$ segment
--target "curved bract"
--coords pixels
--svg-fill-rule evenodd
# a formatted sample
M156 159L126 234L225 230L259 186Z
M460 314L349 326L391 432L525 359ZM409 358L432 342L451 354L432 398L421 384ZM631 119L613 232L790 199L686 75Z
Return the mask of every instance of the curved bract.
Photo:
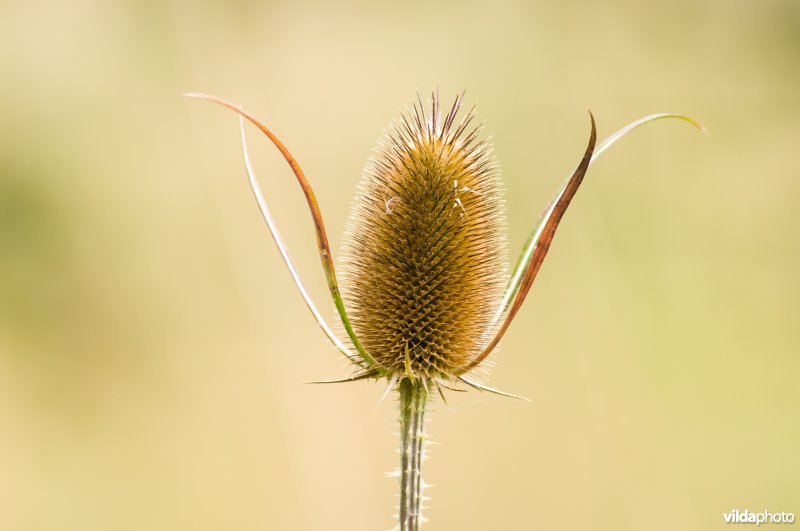
M240 107L216 96L198 93L184 93L186 97L202 99L221 105L232 110L249 121L265 134L268 138L279 151L290 166L306 198L314 223L319 254L331 296L339 314L343 325L358 353L361 359L356 362L366 365L370 374L382 375L387 373L364 348L358 339L349 321L340 293L334 267L332 254L321 213L313 190L304 173L294 157L278 138L264 125Z
M551 240L553 235L547 230L549 226L554 229L553 220L560 219L574 192L569 196L568 189L580 173L581 165L579 165L577 171L563 182L543 213L538 224L534 227L524 245L516 264L504 296L501 303L497 309L493 322L497 323L504 314L513 316L517 311L508 311L512 300L516 303L520 290L525 284L524 280L534 266L538 272L538 267L549 249L549 241L543 242L542 236L548 234ZM703 133L707 132L704 126L690 117L684 115L668 113L659 113L646 116L629 124L618 130L600 143L591 154L586 169L604 152L616 142L640 126L662 119L676 119L688 122ZM476 366L491 353L489 348L473 361L472 367ZM507 317L501 330L505 331L511 321ZM581 164L586 163L584 158ZM526 289L530 288L529 282Z
M465 372L471 370L485 360L497 346L521 307L544 260L561 219L583 180L589 165L596 141L596 128L594 118L590 112L591 126L590 140L582 159L577 168L567 182L563 192L559 196L542 226L530 255L523 263L524 267L514 299L502 324L489 344L466 368Z
M284 242L283 238L274 221L262 192L251 163L247 146L244 125L244 119L240 114L239 118L243 157L250 185L262 215L281 255L289 270L291 275L307 306L327 337L333 344L338 349L350 360L357 364L358 359L334 333L317 308L304 284Z

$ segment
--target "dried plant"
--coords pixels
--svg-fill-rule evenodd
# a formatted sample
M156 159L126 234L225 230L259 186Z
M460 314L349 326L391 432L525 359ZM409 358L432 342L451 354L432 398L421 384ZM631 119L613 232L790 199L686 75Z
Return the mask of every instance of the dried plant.
M400 531L416 531L422 523L423 495L422 466L425 456L425 413L434 390L444 399L446 390L470 388L515 397L479 383L474 374L499 343L523 303L547 253L557 227L592 162L611 145L637 127L662 118L677 118L703 128L689 117L672 114L655 114L630 123L596 146L595 122L592 113L589 143L573 174L563 183L531 233L510 276L506 267L505 226L501 178L488 141L481 138L481 125L474 125L474 108L459 117L463 97L462 93L443 116L437 92L425 107L420 99L395 123L379 144L378 154L371 158L360 184L346 232L341 263L344 283L340 291L322 217L313 190L296 160L273 133L243 109L215 96L194 93L186 95L215 102L239 113L244 161L253 191L271 233L308 307L328 338L356 367L353 376L336 382L370 379L387 381L386 393L399 391L401 451L398 521ZM290 165L304 193L314 221L320 257L330 293L349 341L342 341L327 324L305 289L267 206L250 163L245 140L243 119L249 120L269 138Z

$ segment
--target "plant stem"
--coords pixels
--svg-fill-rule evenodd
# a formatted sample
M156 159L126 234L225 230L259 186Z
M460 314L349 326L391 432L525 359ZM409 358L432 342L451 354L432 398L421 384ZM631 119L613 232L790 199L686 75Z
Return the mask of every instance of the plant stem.
M422 463L424 459L424 447L427 437L424 427L424 419L428 397L428 388L426 380L403 378L400 383L400 423L401 445L401 485L399 513L399 531L418 531L421 521L422 499Z

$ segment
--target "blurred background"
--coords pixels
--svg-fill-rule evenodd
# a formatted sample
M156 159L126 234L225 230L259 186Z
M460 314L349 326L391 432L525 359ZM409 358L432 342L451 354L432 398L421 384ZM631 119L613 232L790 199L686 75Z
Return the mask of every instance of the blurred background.
M601 139L630 121L653 112L687 112L709 127L708 137L677 121L655 123L620 142L594 165L566 217L528 302L507 335L487 384L534 399L528 403L471 392L437 404L428 431L436 444L426 465L431 530L704 530L724 528L723 513L735 509L800 512L800 356L800 208L800 176L795 159L800 141L800 4L794 0L682 0L671 2L342 2L34 1L0 1L0 530L371 530L392 528L397 483L383 475L397 466L396 402L377 407L383 384L308 386L301 382L348 376L350 371L312 321L263 225L246 183L234 114L177 94L197 90L230 98L266 121L297 156L315 187L334 248L338 249L355 183L381 131L416 94L438 85L446 101L465 87L494 141L506 183L510 250L514 256L556 187L577 162L588 138L587 106L594 111ZM320 304L327 299L303 196L279 155L251 129L253 158L275 215L306 280Z

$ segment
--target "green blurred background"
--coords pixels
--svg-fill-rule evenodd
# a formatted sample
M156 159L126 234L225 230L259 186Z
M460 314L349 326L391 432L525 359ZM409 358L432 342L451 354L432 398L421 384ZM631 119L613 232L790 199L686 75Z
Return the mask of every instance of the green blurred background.
M798 423L800 354L800 175L795 160L800 139L800 4L795 0L485 2L306 3L75 0L71 2L0 1L0 530L371 530L391 528L397 484L383 475L396 467L395 402L377 405L383 385L306 386L303 381L347 376L350 370L319 332L290 281L247 188L233 113L177 96L181 91L208 91L241 103L272 126L299 159L314 185L336 250L355 185L380 132L416 94L438 85L446 99L465 87L494 140L507 188L510 248L514 254L559 182L575 166L588 136L587 106L596 114L601 138L633 119L654 112L685 112L707 124L708 137L679 122L658 122L620 142L593 167L565 220L530 297L495 358L489 384L534 398L532 404L471 393L438 405L428 429L435 443L424 474L430 484L429 530L705 530L725 528L722 514L734 508L800 512L800 427ZM326 299L311 226L300 191L279 155L251 131L251 146L258 173L293 254L318 301Z

